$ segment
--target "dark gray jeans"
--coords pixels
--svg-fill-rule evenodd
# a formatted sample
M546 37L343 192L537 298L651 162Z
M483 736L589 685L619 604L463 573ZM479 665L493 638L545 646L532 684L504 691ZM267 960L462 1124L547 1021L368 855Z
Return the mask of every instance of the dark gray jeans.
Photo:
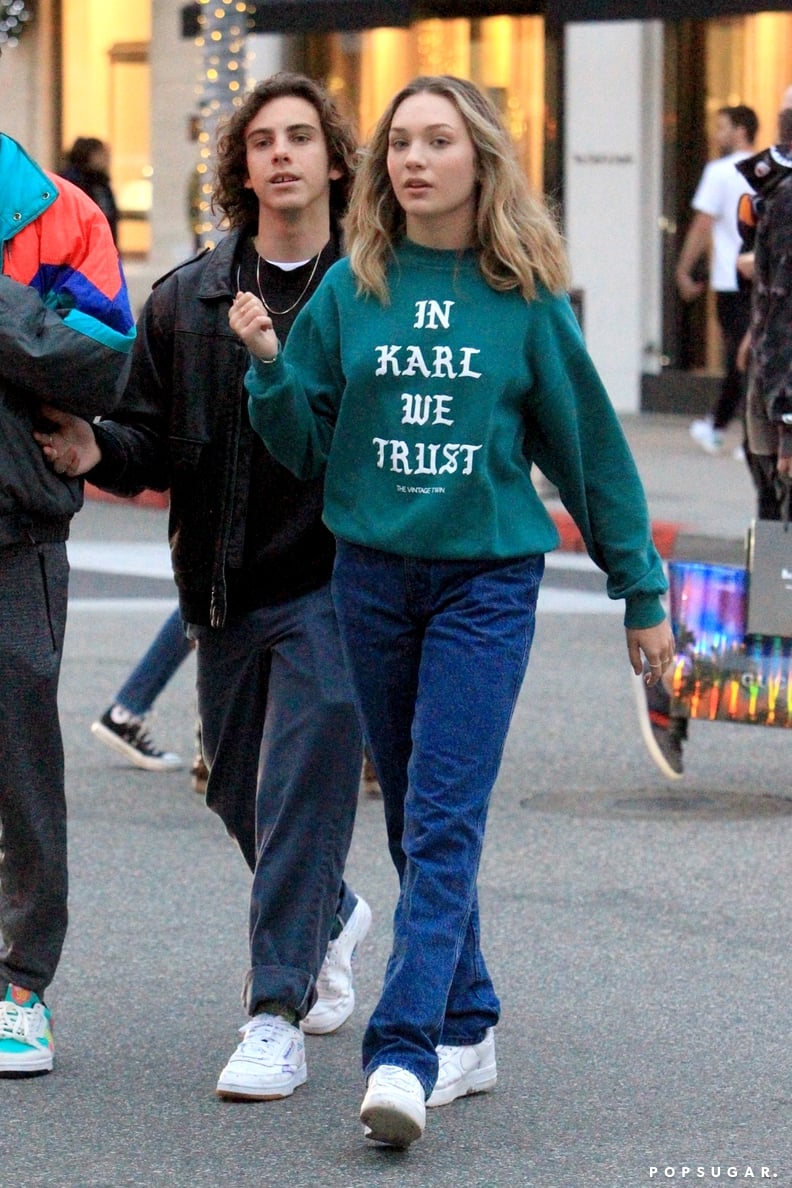
M251 612L218 630L191 625L188 634L197 640L197 687L203 751L210 770L206 804L220 816L231 836L235 838L253 874L249 922L251 965L244 985L243 1002L250 1015L267 999L289 1005L303 1018L315 1001L315 980L326 952L332 923L341 903L355 900L342 881L354 823L362 759L361 733L342 656L337 624L328 585L298 598Z
M58 714L57 693L66 618L68 583L68 565L65 543L31 544L4 546L0 551L0 928L0 997L10 982L32 990L41 997L54 976L66 934L68 880L63 748Z

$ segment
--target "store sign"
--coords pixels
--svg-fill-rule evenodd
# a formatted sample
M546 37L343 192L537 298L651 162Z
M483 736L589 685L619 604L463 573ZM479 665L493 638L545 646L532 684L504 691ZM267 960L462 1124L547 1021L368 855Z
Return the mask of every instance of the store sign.
M545 13L548 19L560 23L568 22L629 19L688 20L704 20L719 17L742 15L764 11L789 11L789 0L710 0L545 0Z
M261 0L248 6L248 28L250 33L330 33L380 27L406 27L419 20L438 18L541 15L551 24L586 21L655 19L664 20L699 20L764 11L788 11L791 0L636 0ZM190 3L181 8L182 36L195 38L200 32L200 3Z
M411 5L405 0L266 0L266 2L249 5L248 28L249 33L320 33L337 32L376 27L407 27L411 19ZM201 4L191 3L181 9L182 35L186 37L197 37L200 33Z

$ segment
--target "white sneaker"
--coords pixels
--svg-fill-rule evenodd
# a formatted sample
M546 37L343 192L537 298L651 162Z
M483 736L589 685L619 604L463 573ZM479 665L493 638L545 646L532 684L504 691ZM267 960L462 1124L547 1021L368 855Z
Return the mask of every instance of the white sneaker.
M723 433L713 428L712 420L707 419L699 419L692 422L689 429L690 435L701 447L706 452L712 454L720 453L723 447Z
M50 1011L33 991L14 985L9 985L0 1004L0 1076L21 1076L47 1073L53 1070L54 1044Z
M361 1106L360 1118L364 1126L364 1136L373 1141L399 1148L406 1148L423 1134L426 1119L424 1090L418 1078L413 1074L399 1066L384 1064L375 1069L368 1080L366 1093Z
M253 1017L240 1031L243 1038L220 1075L216 1090L218 1097L231 1100L268 1100L286 1097L307 1080L304 1040L300 1029L279 1016L262 1013Z
M369 905L358 895L356 906L338 937L329 943L327 953L317 979L317 1000L311 1010L301 1023L302 1030L308 1034L321 1035L335 1032L352 1014L356 1002L352 978L352 968L357 946L365 937L370 927L372 916Z
M497 1078L494 1036L494 1028L489 1028L480 1044L459 1046L441 1045L437 1048L439 1063L438 1078L434 1089L426 1103L427 1107L435 1107L448 1104L462 1096L488 1091L495 1085Z

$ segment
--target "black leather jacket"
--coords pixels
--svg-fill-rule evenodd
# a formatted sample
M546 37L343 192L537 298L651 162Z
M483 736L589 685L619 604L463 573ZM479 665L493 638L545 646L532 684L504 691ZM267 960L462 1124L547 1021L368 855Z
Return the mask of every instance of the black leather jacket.
M185 263L157 282L141 314L129 380L122 400L112 419L93 426L103 456L100 464L86 476L94 484L120 495L133 495L146 488L170 491L169 539L182 616L188 622L222 628L228 614L294 597L329 580L333 555L333 539L321 523L322 482L300 482L268 455L257 438L253 448L243 379L249 363L248 352L228 325L228 313L236 287L236 259L243 231L229 233L215 249ZM252 447L256 452L256 489L267 494L258 506L248 505L244 472ZM259 543L256 558L250 558L244 539L254 535Z

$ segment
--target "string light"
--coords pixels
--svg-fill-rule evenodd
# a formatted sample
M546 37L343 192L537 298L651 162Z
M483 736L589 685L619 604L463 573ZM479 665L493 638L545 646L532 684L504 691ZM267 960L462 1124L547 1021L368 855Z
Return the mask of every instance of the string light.
M214 246L218 230L212 219L210 202L212 189L208 176L208 164L219 124L245 100L246 76L244 59L246 36L252 25L255 5L239 0L199 0L201 7L196 45L203 49L202 75L197 89L201 127L198 139L200 147L198 217L195 232L203 246Z
M0 3L0 46L13 46L17 45L26 23L32 20L33 14L32 6L23 2L23 0L9 0L9 2Z

